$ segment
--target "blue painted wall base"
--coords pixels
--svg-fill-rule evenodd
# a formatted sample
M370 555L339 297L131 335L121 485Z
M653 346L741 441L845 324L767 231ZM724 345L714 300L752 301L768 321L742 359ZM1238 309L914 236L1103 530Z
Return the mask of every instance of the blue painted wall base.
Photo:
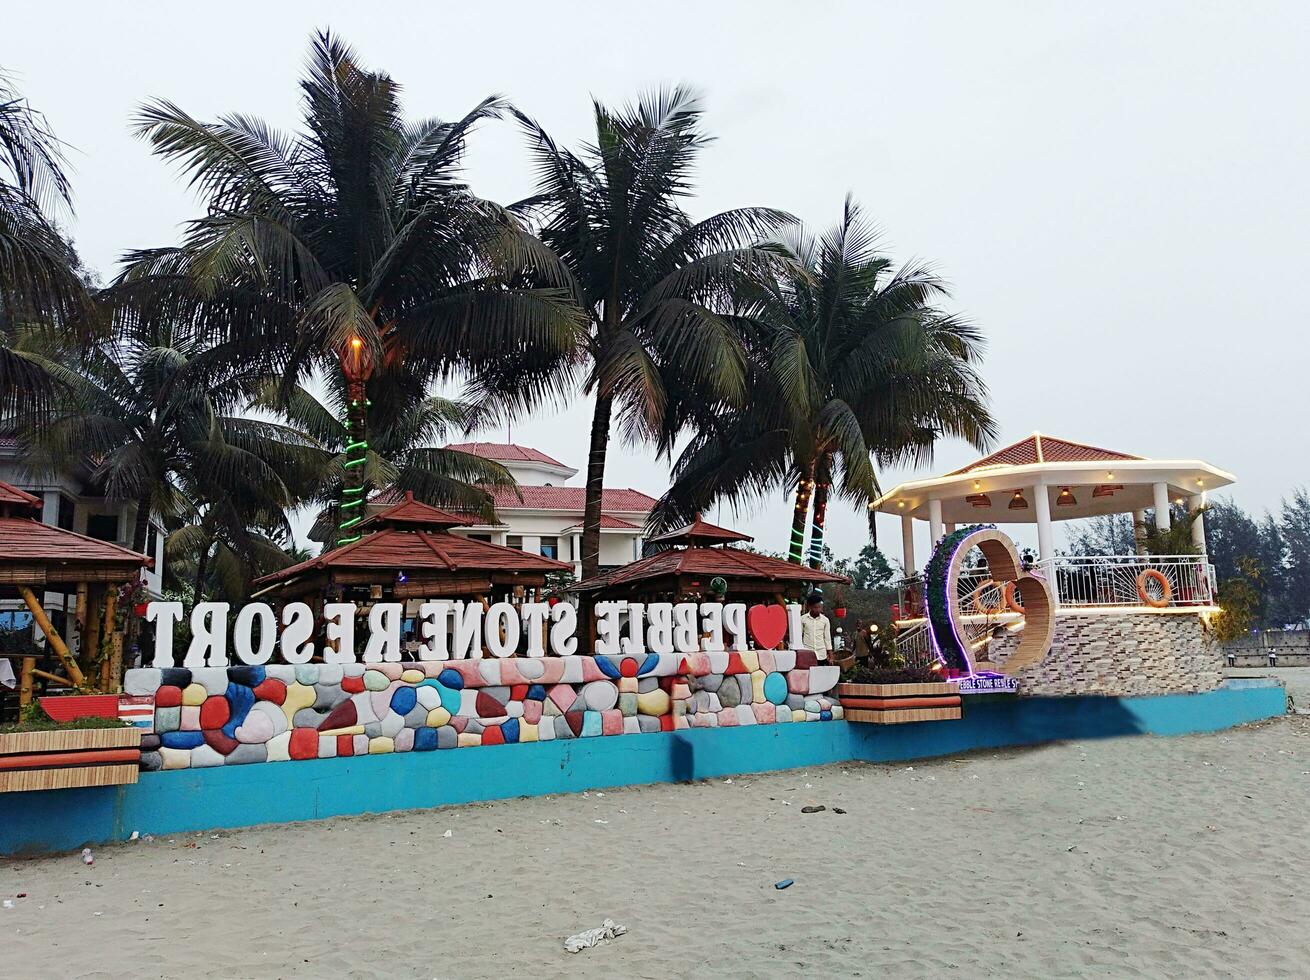
M979 749L1136 734L1172 735L1216 730L1280 715L1286 710L1283 686L1265 680L1231 681L1211 693L1132 698L1081 697L969 700L962 720L885 726L835 722L750 726L310 761L260 764L143 774L135 786L0 794L0 854L41 853L124 839L134 831L156 835L417 808L644 783L679 781L849 761L900 761Z

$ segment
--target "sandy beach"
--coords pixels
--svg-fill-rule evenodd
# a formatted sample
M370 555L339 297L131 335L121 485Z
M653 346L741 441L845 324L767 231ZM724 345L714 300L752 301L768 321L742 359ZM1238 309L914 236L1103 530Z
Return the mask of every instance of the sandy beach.
M98 848L91 868L75 854L0 862L0 894L15 906L0 910L1 975L16 977L484 977L509 975L740 976L1304 976L1310 967L1310 892L1299 852L1310 831L1310 717L1294 716L1213 735L1086 741L897 765L851 764L674 786L653 786L229 832L190 834ZM570 955L561 940L609 917L630 930L612 943ZM1309 669L1282 672L1300 703L1310 703Z

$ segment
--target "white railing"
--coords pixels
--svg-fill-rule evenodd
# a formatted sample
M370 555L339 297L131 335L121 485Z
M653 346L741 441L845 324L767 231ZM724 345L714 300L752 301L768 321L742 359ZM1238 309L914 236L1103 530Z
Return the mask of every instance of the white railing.
M1213 605L1216 597L1215 571L1204 556L1186 555L1164 556L1132 556L1064 557L1038 562L1038 570L1057 588L1060 606L1087 607L1192 607Z
M1138 607L1181 608L1214 605L1216 598L1215 570L1202 555L1125 556L1061 557L1039 561L1033 570L1048 580L1062 607ZM1009 599L1021 606L1021 597L990 581L986 566L966 570L960 575L956 598L965 616L1001 617L1015 611ZM925 616L922 579L917 576L895 582L898 594L898 620L912 620Z
M936 655L932 648L929 633L929 626L926 619L898 633L895 638L896 651L907 667L920 667L927 666L936 660Z

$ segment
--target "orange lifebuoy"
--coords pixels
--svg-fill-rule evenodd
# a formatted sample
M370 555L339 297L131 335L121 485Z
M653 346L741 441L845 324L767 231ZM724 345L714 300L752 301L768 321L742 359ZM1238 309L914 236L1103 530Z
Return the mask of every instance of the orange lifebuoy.
M1162 608L1168 606L1172 599L1172 588L1166 576L1161 571L1154 569L1145 569L1136 577L1136 584L1139 597L1143 603L1154 608ZM1147 592L1147 584L1150 580L1158 583L1161 593L1160 598L1154 598Z
M999 583L990 578L980 583L972 594L972 607L977 614L988 615L994 615L1003 611L1006 607L1006 595L1005 588ZM993 607L983 603L982 598L985 591L991 588L997 589L1001 594L1001 599L999 604Z
M1021 598L1016 582L1011 581L1006 583L1005 594L1005 602L1010 611L1021 614L1024 613L1024 608L1020 600Z

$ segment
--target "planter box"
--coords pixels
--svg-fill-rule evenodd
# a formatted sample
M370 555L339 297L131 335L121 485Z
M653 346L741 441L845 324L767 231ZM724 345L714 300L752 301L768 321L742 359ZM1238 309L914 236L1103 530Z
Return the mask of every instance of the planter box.
M952 683L875 684L839 683L835 692L843 708L845 720L858 723L889 724L952 720L962 718L961 699L958 691Z
M136 783L139 771L141 729L133 727L117 728L77 729L0 734L0 792L92 787Z

